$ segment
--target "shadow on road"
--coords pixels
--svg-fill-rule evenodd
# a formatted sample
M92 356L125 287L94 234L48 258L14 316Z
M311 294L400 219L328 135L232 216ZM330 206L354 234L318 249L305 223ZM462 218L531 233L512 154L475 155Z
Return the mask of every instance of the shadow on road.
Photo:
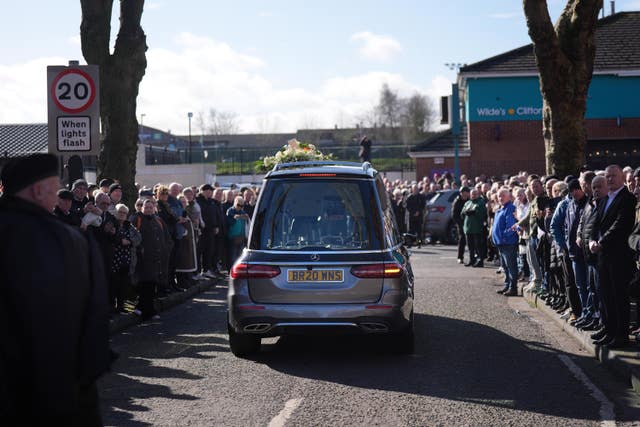
M584 396L584 388L558 360L556 350L535 342L523 342L493 328L472 322L442 317L416 314L417 344L415 355L398 356L389 351L388 342L380 337L288 337L270 345L262 345L263 353L255 359L279 372L294 376L331 382L360 388L395 391L491 406L528 411L562 417L590 420L600 420L597 401L576 410L577 405L568 405L566 399L558 399L557 396Z
M210 290L185 303L180 309L187 311L206 312L206 321L195 322L200 316L189 315L190 322L184 322L185 315L177 315L171 311L162 314L161 321L139 325L123 333L113 337L112 347L121 355L112 367L112 372L104 377L99 382L103 420L107 425L128 426L148 426L152 424L132 419L135 412L150 411L149 407L144 405L145 399L170 398L174 404L179 405L183 402L199 399L194 395L173 393L171 387L162 384L164 379L197 380L204 378L186 370L164 366L165 361L176 358L209 359L216 358L215 353L229 352L227 339L212 335L226 332L226 305L223 301L226 295L226 288L217 287ZM211 319L215 319L215 323L211 324Z

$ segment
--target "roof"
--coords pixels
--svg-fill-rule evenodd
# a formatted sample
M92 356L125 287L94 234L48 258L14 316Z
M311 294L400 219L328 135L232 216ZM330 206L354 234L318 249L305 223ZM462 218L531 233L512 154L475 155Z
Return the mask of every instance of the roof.
M299 162L281 163L276 165L273 170L268 173L264 178L270 178L290 175L309 174L321 177L327 174L353 175L370 178L374 176L376 171L369 162L362 163L338 161L309 161L307 162Z
M596 32L596 55L594 63L594 72L612 70L640 70L640 11L622 12L605 17L599 20ZM459 70L461 74L482 73L538 73L532 43L463 67Z
M0 124L0 157L11 157L22 156L34 153L42 153L48 151L48 127L46 123L40 123L36 124Z
M409 150L410 153L417 152L449 152L453 153L454 149L454 142L452 130L450 128L438 133L422 142L418 143ZM470 150L467 128L466 126L461 126L459 138L459 151L466 151Z

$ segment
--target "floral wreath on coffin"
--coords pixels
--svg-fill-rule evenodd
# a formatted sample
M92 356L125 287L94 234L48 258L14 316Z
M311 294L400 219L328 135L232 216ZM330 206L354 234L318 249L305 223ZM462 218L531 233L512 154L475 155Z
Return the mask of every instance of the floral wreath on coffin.
M261 173L265 173L272 170L276 164L283 163L308 161L327 160L333 160L333 154L324 154L320 151L312 144L302 143L295 139L291 139L273 156L267 156L255 162L255 168L256 172Z

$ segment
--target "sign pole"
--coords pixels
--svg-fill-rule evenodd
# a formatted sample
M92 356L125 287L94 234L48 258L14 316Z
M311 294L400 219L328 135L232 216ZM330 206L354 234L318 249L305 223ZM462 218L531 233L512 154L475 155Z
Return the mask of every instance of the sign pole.
M458 85L457 83L452 83L451 109L450 116L452 133L454 145L454 169L455 181L459 183L460 181L459 149L460 120L459 98Z

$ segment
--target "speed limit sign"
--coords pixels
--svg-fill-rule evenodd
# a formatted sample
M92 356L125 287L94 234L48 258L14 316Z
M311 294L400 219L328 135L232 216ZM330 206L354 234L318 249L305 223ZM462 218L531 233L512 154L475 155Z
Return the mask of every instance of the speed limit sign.
M73 114L83 112L93 103L96 93L95 83L92 77L87 73L80 69L70 68L59 73L54 80L51 86L53 100L59 109L67 113Z
M57 154L75 154L98 155L100 150L99 135L99 68L93 65L81 66L76 63L70 63L70 67L60 66L47 66L49 152Z

